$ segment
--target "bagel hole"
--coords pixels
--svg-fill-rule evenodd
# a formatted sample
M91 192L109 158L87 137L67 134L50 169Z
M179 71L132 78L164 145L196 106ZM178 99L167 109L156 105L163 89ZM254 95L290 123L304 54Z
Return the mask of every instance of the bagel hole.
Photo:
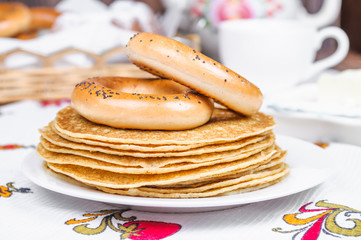
M187 92L189 89L182 85L171 80L155 78L150 78L138 79L115 77L109 77L98 80L103 86L123 92L128 93L151 94L162 95L179 94Z
M130 63L130 62L125 52L119 52L115 54L113 54L111 55L107 57L107 58L104 62L104 64L109 65L109 64L126 63Z

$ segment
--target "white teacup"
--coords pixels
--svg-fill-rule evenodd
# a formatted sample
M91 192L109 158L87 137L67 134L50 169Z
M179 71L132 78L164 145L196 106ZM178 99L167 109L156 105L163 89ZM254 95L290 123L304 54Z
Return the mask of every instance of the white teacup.
M341 62L348 53L349 45L348 37L340 28L334 27L327 27L318 31L316 27L300 21L294 20L258 19L246 19L221 22L219 30L219 47L221 62L226 66L230 68L258 86L264 94L269 94L275 90L284 88L308 79L326 69L334 66ZM323 41L328 38L334 38L337 42L337 49L333 54L319 61L315 61L316 52L321 46Z

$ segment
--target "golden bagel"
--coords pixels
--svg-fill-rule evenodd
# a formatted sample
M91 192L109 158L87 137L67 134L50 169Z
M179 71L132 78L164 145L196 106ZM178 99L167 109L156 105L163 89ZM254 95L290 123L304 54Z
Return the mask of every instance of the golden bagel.
M73 91L71 98L72 104L74 108L80 115L93 122L119 128L157 130L181 130L194 128L204 124L210 119L213 111L213 101L206 97L191 91L190 89L170 80L160 79L145 79L114 77L99 77L95 78L91 78L76 85Z
M57 18L61 13L59 12L53 8L45 7L32 7L34 8L30 8L31 16L31 21L28 30L29 32L36 31L44 29L50 29L53 25L55 22Z
M153 74L161 77L171 79L199 92L204 95L212 98L216 101L239 113L246 115L251 115L255 113L260 109L263 99L261 91L254 85L243 77L210 58L191 48L173 39L150 33L139 33L130 39L126 47L129 60L140 68Z
M24 5L24 4L16 2L12 3L2 2L4 3L0 3L0 37L11 37L16 35L22 32L27 29L29 25L31 20L31 16L29 8Z

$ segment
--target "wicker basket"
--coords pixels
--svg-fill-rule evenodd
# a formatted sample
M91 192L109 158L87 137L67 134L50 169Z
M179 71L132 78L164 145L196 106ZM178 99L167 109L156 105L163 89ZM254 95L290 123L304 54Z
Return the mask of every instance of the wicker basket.
M69 98L75 84L80 82L90 77L99 76L112 76L135 77L148 77L152 75L139 69L135 66L129 63L111 64L106 63L115 55L124 53L125 47L117 47L101 55L97 55L89 52L77 49L67 49L56 53L50 56L44 56L23 50L15 50L7 53L0 56L0 104L23 100L37 100L56 99ZM43 67L36 69L10 69L6 68L5 63L6 59L10 56L19 53L26 54L34 56L38 61L42 62ZM81 53L94 60L93 67L54 67L54 64L66 55L75 53ZM199 38L190 34L190 39L197 44L197 50L199 50Z
M149 76L149 74L142 71L132 64L106 64L107 59L114 54L124 51L124 48L116 48L102 55L96 55L76 49L67 49L48 57L46 57L22 50L15 50L5 54L0 57L0 63L2 67L0 70L0 104L16 101L32 99L37 100L54 99L69 98L75 84L87 78L97 76L114 76L137 77ZM32 55L36 57L43 62L43 67L38 69L5 69L5 59L15 53L24 53ZM52 67L55 62L66 55L73 53L82 53L94 59L94 65L91 67Z

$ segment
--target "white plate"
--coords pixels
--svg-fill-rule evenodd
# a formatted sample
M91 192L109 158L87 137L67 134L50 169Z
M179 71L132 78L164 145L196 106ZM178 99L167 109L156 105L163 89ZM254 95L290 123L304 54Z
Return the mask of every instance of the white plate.
M275 199L297 193L316 186L325 181L330 175L332 171L330 168L330 159L322 148L308 142L290 137L282 136L277 136L277 144L284 150L289 151L285 161L290 167L290 174L282 181L270 187L252 192L216 197L192 199L169 199L149 198L114 195L95 190L81 184L74 184L74 182L54 174L44 168L42 159L34 152L25 158L22 167L24 174L32 181L36 184L50 190L70 196L113 204L120 204L134 209L150 211L167 212L197 212L224 209L261 201Z

